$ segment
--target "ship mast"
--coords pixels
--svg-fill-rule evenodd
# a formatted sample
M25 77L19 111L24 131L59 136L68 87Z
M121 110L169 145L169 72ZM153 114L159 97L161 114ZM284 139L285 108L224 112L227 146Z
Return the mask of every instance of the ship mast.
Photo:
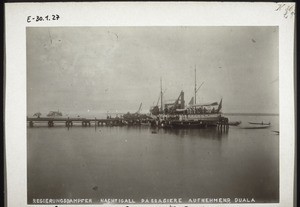
M162 78L160 78L161 94L161 111L163 111L163 97L162 84Z
M195 95L194 96L194 103L196 106L196 99L197 87L196 74L196 65L195 68L195 86L194 91Z

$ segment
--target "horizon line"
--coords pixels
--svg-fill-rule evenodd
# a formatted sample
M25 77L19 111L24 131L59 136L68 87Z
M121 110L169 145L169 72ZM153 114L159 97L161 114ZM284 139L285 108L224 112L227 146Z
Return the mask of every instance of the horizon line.
M222 114L227 115L274 115L279 116L279 113L274 113L258 112L225 112Z

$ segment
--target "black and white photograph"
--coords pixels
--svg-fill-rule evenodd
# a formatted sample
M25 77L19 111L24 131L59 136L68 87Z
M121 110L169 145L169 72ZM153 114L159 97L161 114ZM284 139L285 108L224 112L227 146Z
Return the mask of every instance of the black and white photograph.
M27 43L27 140L28 204L34 204L39 199L71 199L82 198L91 199L93 203L171 203L175 202L194 203L215 202L219 203L238 202L275 203L279 201L279 110L278 27L268 27L58 27L28 27L26 33Z
M25 98L23 103L14 103L16 107L20 106L24 112L19 114L7 109L12 124L13 115L17 115L22 122L21 130L24 135L22 152L12 158L13 147L8 141L8 159L19 157L24 160L22 185L25 193L24 205L117 205L128 206L145 204L173 206L200 204L277 204L287 201L283 189L289 192L289 185L283 186L286 174L292 176L292 161L282 160L291 151L293 136L286 133L286 129L295 126L286 118L291 118L289 108L282 109L285 96L288 103L293 100L289 86L291 68L282 73L282 53L281 26L276 24L264 25L239 24L233 25L171 25L125 25L113 23L109 25L57 24L65 18L63 12L52 12L47 11L39 15L27 14L25 20L22 61L24 70L13 82L8 79L8 85L19 82ZM281 15L283 19L293 18L292 10L285 10ZM16 100L12 94L7 100ZM9 165L8 172L16 168ZM290 163L290 168L281 168Z

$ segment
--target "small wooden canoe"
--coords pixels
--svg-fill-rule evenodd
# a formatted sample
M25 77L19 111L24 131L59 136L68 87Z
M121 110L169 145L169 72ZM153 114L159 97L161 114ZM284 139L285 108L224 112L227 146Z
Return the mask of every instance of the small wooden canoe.
M270 123L256 122L248 122L249 124L256 125L263 125L270 126L271 123L269 122Z
M239 128L246 129L261 129L268 128L271 126L269 125L254 125L256 126L252 125L247 125L249 126L242 126Z

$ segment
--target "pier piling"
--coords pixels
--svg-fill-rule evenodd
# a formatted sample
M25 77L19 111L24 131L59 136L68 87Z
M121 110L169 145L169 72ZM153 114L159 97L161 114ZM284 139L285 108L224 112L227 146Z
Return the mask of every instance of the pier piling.
M53 127L54 126L54 122L52 121L48 121L48 125L49 127Z
M228 118L223 117L221 118L220 119L217 125L218 130L222 131L220 132L224 131L224 132L229 130L229 122Z

